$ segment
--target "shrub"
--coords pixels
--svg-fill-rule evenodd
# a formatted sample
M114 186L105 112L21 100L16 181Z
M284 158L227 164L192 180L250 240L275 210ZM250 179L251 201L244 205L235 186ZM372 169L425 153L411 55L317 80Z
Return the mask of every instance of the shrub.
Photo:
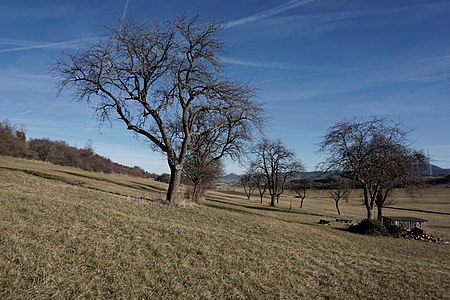
M156 181L162 182L165 183L169 183L170 181L170 174L164 173L162 174L161 174L156 177Z
M17 157L29 157L29 152L27 148L26 138L24 129L19 129L8 120L3 120L5 121L0 121L0 155L10 156Z
M364 219L355 225L351 225L348 230L351 232L359 234L363 234L375 236L386 236L390 235L386 227L382 224L376 220Z

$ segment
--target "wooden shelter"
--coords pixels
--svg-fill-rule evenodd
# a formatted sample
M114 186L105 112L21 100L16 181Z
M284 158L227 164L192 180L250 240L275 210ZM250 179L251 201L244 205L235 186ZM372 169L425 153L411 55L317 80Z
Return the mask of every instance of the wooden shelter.
M413 230L414 228L418 228L424 230L425 230L427 220L419 218L413 217L408 217L388 216L384 216L383 219L383 225L387 227L394 225L409 230Z

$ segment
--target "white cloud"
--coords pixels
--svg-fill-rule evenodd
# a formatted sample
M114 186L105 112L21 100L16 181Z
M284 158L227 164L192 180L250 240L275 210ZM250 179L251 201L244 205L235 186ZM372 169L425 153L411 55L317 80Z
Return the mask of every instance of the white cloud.
M236 65L248 66L252 67L263 68L277 69L290 70L298 70L298 68L294 66L290 65L285 65L280 63L272 62L263 62L245 59L241 59L228 57L221 57L221 61L224 63Z
M129 3L129 0L127 0L125 4L121 18L122 21L125 19Z
M281 5L268 10L263 11L255 14L251 16L246 17L233 21L228 22L222 25L226 28L230 28L244 25L258 21L286 11L291 10L297 7L302 6L315 1L316 0L293 0Z
M23 42L21 46L17 47L2 49L1 48L0 53L14 52L30 50L38 49L51 48L64 48L74 46L78 44L96 40L100 39L97 37L90 37L92 38L87 38L71 40L67 41L51 43L45 42L38 44L33 43L25 44L25 42Z

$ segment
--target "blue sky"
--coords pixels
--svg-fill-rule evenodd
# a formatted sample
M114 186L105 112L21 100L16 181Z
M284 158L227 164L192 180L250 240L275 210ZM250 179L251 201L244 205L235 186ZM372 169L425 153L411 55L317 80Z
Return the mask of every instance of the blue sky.
M81 147L90 139L98 153L124 164L141 166L149 171L158 173L167 172L166 163L161 154L152 152L143 141L136 140L119 122L99 128L87 104L71 102L70 92L56 97L55 81L49 71L50 64L60 57L65 49L75 49L96 41L105 31L103 25L113 26L126 14L147 22L171 18L176 15L198 13L207 21L213 17L225 26L221 36L228 46L227 52L221 59L229 76L250 83L258 89L258 95L270 118L266 134L273 139L280 138L286 145L294 150L310 171L322 158L315 153L318 144L329 127L345 118L376 115L402 121L406 127L414 129L411 135L412 146L430 153L435 165L450 169L450 1L382 0L238 0L147 0L75 1L53 0L47 1L1 0L0 8L0 120L8 119L17 124L25 124L29 138L47 137ZM227 171L241 172L239 167L228 162Z

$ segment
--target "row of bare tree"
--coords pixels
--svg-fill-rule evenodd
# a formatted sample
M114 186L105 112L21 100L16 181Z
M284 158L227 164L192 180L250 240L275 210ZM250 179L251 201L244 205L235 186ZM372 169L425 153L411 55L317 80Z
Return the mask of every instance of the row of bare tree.
M351 181L337 175L331 175L323 179L314 179L305 177L304 174L299 173L296 171L291 178L287 177L282 191L287 190L295 192L299 201L300 208L303 208L304 201L307 197L309 192L311 189L324 190L328 191L330 197L334 200L337 212L339 215L341 214L339 206L340 200L347 200L352 187ZM264 173L249 171L241 176L240 183L243 188L248 200L250 200L255 191L259 190L260 203L262 204L264 196L267 190L267 179ZM289 209L290 211L292 208L292 196ZM271 202L271 206L275 206L275 202ZM277 204L280 194L280 193L277 198Z
M395 188L404 188L413 196L422 184L421 175L429 162L424 153L410 147L408 137L410 132L402 127L401 123L377 117L362 119L355 118L341 122L331 127L323 138L318 151L328 156L318 167L325 173L332 174L335 182L329 188L330 195L336 203L336 209L340 215L339 200L348 196L349 191L352 187L362 189L368 218L373 220L373 210L376 205L378 213L377 218L381 222L383 207ZM262 201L264 193L268 190L271 200L270 205L275 207L275 199L278 201L286 186L297 193L301 200L300 204L301 208L307 191L312 185L311 181L305 178L295 179L303 170L301 163L296 159L294 153L290 151L279 141L270 141L265 139L254 147L253 153L254 159L250 162L247 172L241 177L241 183L248 198L258 189Z
M255 98L255 91L250 85L241 83L226 76L221 61L225 44L218 38L223 26L214 22L204 22L197 15L157 23L150 26L132 19L121 21L116 29L109 29L109 34L96 43L66 54L63 58L57 61L52 69L58 80L59 91L71 90L75 100L88 102L95 110L101 124L118 118L127 129L137 136L149 141L153 149L164 154L171 172L166 199L168 203L176 204L182 196L178 194L182 173L190 179L193 187L192 194L193 201L201 201L213 175L220 175L221 161L225 156L237 160L251 152L248 176L257 182L256 186L262 198L266 190L270 196L270 205L274 206L294 173L303 171L303 166L295 156L281 141L265 139L250 148L249 146L262 131L265 118L262 106ZM380 217L382 205L395 186L409 186L416 182L416 170L425 160L423 153L410 149L406 141L407 133L400 126L379 118L373 118L367 121L352 120L339 123L329 129L322 142L319 152L329 154L320 168L335 172L363 188L368 218L373 218L373 206L377 204Z

